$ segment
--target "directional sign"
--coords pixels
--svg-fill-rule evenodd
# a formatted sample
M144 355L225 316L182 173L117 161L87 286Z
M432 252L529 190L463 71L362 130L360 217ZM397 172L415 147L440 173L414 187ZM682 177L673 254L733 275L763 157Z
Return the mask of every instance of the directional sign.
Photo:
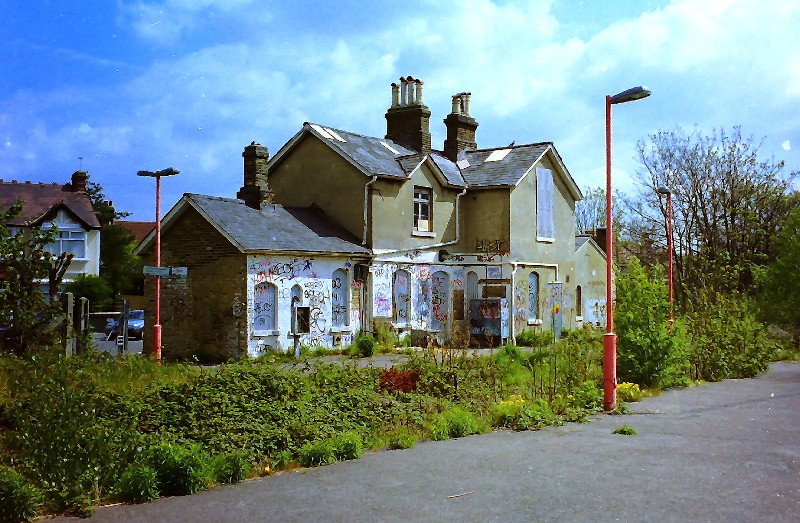
M188 268L186 267L172 267L171 270L171 277L186 278L188 275Z
M143 273L146 275L166 277L170 276L170 267L147 266L143 266Z

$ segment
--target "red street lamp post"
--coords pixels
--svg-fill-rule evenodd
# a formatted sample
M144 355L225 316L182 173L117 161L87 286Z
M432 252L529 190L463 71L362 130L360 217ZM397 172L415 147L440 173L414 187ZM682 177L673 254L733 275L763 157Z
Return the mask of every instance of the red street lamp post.
M674 321L674 302L673 293L674 289L673 276L673 218L672 193L669 188L662 186L657 189L657 193L666 195L667 215L667 238L668 260L669 317L668 322L670 332Z
M161 176L177 175L180 172L170 167L160 171L151 172L149 171L138 171L136 175L141 176L154 177L156 180L156 240L155 265L160 268L161 262L161 222L160 210L161 188ZM155 316L153 328L153 353L155 357L156 363L161 364L161 351L162 343L160 313L160 303L161 275L155 275Z
M604 370L604 407L606 411L613 409L616 404L616 352L617 338L613 328L613 230L612 199L611 142L611 105L638 100L651 95L650 91L640 85L612 96L606 96L606 254L607 258L606 277L606 300L607 330L604 336L603 366Z

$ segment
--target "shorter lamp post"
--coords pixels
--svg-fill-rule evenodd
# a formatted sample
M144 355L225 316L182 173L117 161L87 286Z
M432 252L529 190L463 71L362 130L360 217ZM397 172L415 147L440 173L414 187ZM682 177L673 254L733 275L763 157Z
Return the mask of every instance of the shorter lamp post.
M604 337L603 362L604 378L603 382L604 398L604 409L608 411L613 409L616 404L617 359L616 354L617 338L613 328L613 230L612 201L612 128L611 124L612 116L611 106L641 99L650 96L651 92L642 86L638 86L624 91L612 96L605 96L606 116L606 256L606 317L607 329Z
M673 219L672 196L672 191L666 187L662 186L656 189L657 193L666 195L667 215L667 239L668 261L668 278L669 312L668 322L670 330L674 322L673 275Z
M177 175L180 172L170 167L163 170L154 172L148 171L137 171L138 176L154 177L156 180L156 241L155 264L159 268L161 264L161 223L160 208L161 186L161 176ZM153 353L158 364L161 364L161 348L162 344L160 310L160 305L161 275L155 275L155 307L153 331Z

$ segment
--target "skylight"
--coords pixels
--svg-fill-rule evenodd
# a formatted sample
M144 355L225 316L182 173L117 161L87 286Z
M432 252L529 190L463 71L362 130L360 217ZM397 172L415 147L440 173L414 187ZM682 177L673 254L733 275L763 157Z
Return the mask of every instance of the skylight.
M456 162L457 166L461 169L465 169L469 167L470 165L467 159L466 158L459 160Z
M334 139L334 137L324 128L316 124L310 124L311 127L324 137L328 139Z
M400 151L398 151L389 145L388 143L381 141L380 143L386 148L394 154L398 155L401 154Z
M511 151L511 149L501 149L493 151L486 159L485 162L491 162L500 161L504 159Z
M341 142L346 143L346 140L341 137L337 132L332 129L328 128L324 129L335 139Z

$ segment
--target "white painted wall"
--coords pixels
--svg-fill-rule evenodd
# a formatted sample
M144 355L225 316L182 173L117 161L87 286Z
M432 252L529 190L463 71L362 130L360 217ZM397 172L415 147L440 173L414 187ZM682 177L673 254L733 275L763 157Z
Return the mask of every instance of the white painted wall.
M353 342L354 336L361 328L361 285L353 280L353 268L355 261L347 258L270 256L250 255L247 262L247 283L248 353L253 357L266 350L286 350L293 346L291 307L292 288L300 286L301 306L311 306L311 332L300 336L299 343L309 346L334 347L337 338L344 347ZM276 286L277 328L271 331L255 328L255 286L263 282L270 282ZM348 309L349 325L333 326L333 293L344 293ZM348 282L334 282L332 276L337 269L344 269Z

